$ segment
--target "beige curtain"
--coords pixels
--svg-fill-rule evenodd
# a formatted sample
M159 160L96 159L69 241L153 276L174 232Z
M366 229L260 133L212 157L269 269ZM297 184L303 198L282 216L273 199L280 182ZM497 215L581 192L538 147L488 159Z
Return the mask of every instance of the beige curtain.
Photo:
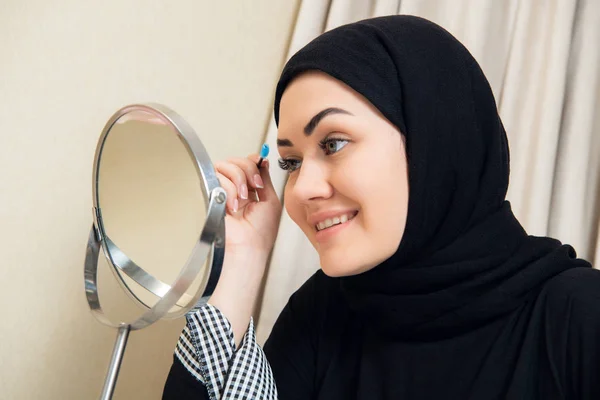
M303 0L300 7L288 57L320 33L343 24L370 17L400 13L420 16L436 22L451 32L468 48L481 65L492 86L501 116L508 134L511 152L511 182L508 195L515 213L530 234L552 236L573 245L581 256L593 262L600 259L600 173L600 0L359 0ZM268 336L272 326L289 297L319 266L318 257L309 242L284 212L278 237L267 273L256 335L262 344ZM285 181L285 173L273 171L277 188L281 194ZM274 146L277 132L272 122L267 134L268 142Z

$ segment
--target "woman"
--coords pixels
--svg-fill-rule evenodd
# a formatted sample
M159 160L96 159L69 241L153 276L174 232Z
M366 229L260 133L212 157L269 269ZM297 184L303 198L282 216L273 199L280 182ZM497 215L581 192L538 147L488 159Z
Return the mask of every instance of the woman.
M275 109L281 166L290 172L283 199L287 211L318 251L322 268L293 295L278 319L262 353L254 341L252 321L243 341L268 254L274 243L280 211L266 168L255 169L256 156L218 163L219 178L228 195L226 267L209 306L189 317L165 389L165 398L187 398L376 399L600 399L600 273L575 255L574 249L553 239L528 236L515 218L505 197L508 184L509 162L507 139L488 83L471 54L445 30L425 20L408 16L392 16L361 21L326 32L298 52L285 66L276 90ZM261 201L256 203L248 193L247 185L256 190Z

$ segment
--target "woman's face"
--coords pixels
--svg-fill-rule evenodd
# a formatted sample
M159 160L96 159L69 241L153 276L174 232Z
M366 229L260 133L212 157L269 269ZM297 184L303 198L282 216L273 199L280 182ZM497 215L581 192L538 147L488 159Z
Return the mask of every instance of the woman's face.
M300 75L292 81L283 94L280 105L278 140L278 150L281 156L280 165L290 173L284 192L284 204L289 215L304 232L319 254L321 267L326 274L333 277L355 275L371 269L394 254L402 238L407 215L409 191L404 139L399 130L362 96L341 82L321 72L311 72Z

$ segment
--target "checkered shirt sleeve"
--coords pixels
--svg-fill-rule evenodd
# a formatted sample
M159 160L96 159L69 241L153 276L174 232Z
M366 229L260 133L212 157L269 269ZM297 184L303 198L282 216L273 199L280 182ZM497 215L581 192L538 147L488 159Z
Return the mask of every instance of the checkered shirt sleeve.
M230 323L218 309L208 304L207 305L186 315L187 323L180 336L175 351L175 355L193 377L202 383L206 387L210 400L251 399L277 400L277 391L270 366L262 349L256 342L255 330L252 318L240 347L236 349L233 331Z

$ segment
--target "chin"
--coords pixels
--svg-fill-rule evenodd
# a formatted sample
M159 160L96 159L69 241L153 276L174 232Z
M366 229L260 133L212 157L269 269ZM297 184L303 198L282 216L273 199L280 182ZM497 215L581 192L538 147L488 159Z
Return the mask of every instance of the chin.
M326 260L321 259L321 268L326 275L333 278L338 278L356 275L363 273L373 268L375 266L365 265L358 265L354 263L329 262Z
M321 268L325 274L326 275L332 278L339 278L347 276L351 276L353 274L348 274L347 271L336 269L329 268L321 266Z

